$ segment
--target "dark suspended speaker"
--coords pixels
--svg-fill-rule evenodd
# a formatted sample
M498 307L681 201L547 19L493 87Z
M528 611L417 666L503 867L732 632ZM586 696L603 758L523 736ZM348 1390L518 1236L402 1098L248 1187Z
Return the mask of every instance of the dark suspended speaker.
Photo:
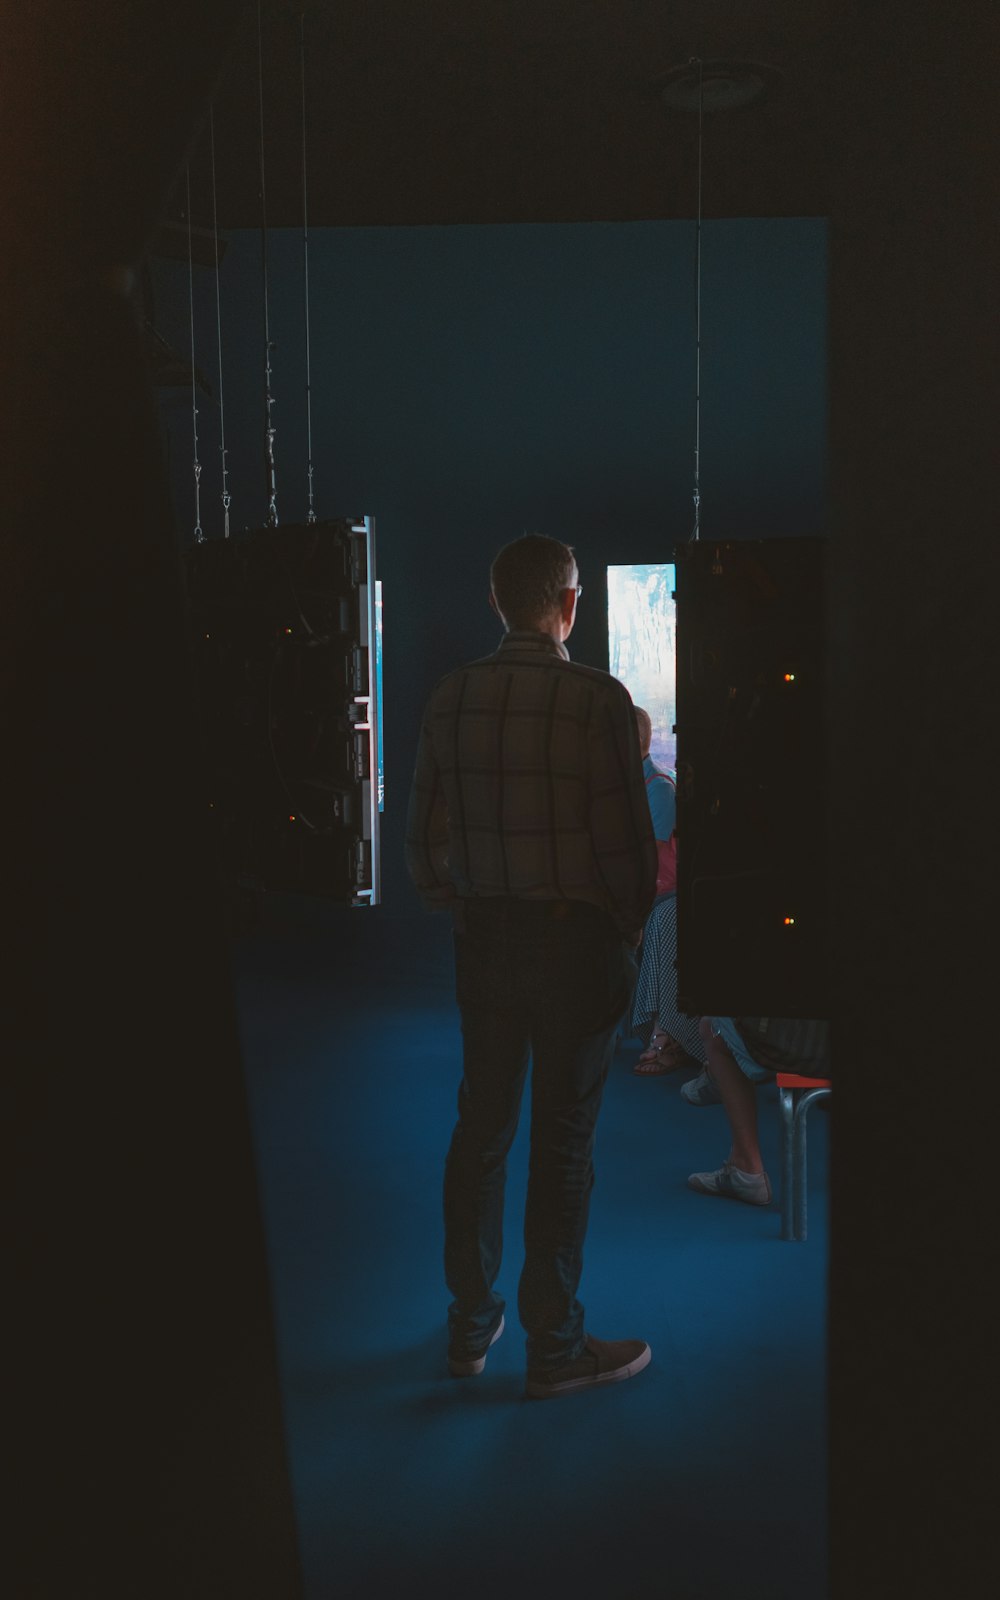
M830 1015L825 757L824 540L794 539L689 543L676 550L678 819L678 996L681 1009L690 1014L824 1018Z
M357 906L380 902L379 826L382 791L381 748L381 609L375 574L374 522L364 517L267 528L192 544L184 556L204 748L207 807L211 810L220 866L228 884L326 897Z

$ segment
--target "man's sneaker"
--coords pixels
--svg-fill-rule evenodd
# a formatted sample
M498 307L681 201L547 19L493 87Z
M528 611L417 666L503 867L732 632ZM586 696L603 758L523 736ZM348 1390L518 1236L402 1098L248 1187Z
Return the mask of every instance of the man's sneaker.
M449 1370L453 1377L465 1377L481 1374L485 1367L487 1350L500 1338L505 1326L503 1315L500 1321L485 1351L479 1357L471 1358L457 1358L449 1354L448 1360Z
M698 1076L682 1085L680 1092L681 1096L689 1103L696 1106L703 1106L722 1102L722 1097L714 1081L706 1069L702 1069Z
M583 1352L574 1360L560 1367L527 1379L526 1396L533 1398L546 1398L630 1378L644 1369L651 1361L651 1348L643 1340L602 1341L587 1335Z
M713 1172L696 1173L689 1176L688 1185L699 1192L732 1198L752 1205L765 1206L770 1203L772 1195L770 1182L766 1173L750 1174L734 1167L727 1161L721 1168Z

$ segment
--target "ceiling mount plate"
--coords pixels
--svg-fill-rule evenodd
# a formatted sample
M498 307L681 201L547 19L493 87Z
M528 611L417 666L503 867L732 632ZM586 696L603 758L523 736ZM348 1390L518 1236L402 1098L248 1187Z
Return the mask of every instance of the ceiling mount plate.
M700 101L704 113L736 109L758 102L775 89L781 77L778 70L761 62L707 59L700 62L694 58L671 70L656 80L654 87L664 105L671 110L698 111Z

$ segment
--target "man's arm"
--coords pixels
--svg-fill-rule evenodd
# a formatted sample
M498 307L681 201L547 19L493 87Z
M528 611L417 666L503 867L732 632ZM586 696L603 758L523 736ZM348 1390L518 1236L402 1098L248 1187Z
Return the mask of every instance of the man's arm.
M409 799L405 843L405 855L408 871L428 910L445 909L456 896L448 871L449 826L446 800L429 730L429 717L425 717L421 730L414 776Z
M614 681L606 694L598 696L590 729L590 752L591 836L595 859L613 908L612 913L623 935L631 939L642 929L654 902L657 871L657 855L631 698L623 686Z

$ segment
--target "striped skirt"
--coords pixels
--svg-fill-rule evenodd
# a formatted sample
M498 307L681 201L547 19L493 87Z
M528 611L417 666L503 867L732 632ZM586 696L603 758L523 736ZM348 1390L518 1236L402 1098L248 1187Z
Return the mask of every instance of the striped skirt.
M655 904L645 927L641 952L641 963L633 1003L631 1022L632 1032L647 1041L655 1028L677 1040L690 1055L703 1064L706 1060L706 1052L699 1034L698 1019L686 1016L677 1010L676 951L677 899L672 895Z

